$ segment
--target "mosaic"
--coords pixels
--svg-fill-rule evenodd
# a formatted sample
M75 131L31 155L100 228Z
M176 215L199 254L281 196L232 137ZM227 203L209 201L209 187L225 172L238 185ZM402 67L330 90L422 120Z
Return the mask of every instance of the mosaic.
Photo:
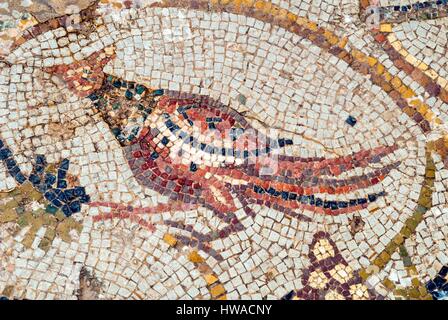
M0 299L76 299L313 300L448 300L448 118L447 1L355 0L25 0L20 3L2 0L0 11Z

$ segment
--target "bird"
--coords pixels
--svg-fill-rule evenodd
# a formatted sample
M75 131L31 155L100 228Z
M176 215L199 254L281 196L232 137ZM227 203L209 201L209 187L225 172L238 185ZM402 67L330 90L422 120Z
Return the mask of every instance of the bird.
M249 206L253 204L269 207L301 220L310 221L309 214L299 213L306 211L314 214L333 215L348 214L364 208L387 194L383 191L369 194L362 197L349 196L357 191L377 185L395 168L399 167L400 161L385 165L364 175L338 178L349 170L368 167L397 150L397 145L381 146L334 158L318 157L311 158L282 155L279 151L295 144L292 139L271 137L252 126L243 113L208 96L149 87L141 83L126 80L103 72L103 66L114 57L100 51L72 66L66 65L47 68L47 72L61 75L68 84L68 88L82 97L87 97L95 110L109 127L112 133L122 148L132 173L140 185L153 190L174 201L206 207L229 226L202 237L208 240L225 237L245 228L235 213L242 208L246 215L254 217L256 213ZM347 195L345 200L326 200L322 195L337 197ZM95 70L93 77L89 77L89 70ZM357 120L351 119L352 126Z

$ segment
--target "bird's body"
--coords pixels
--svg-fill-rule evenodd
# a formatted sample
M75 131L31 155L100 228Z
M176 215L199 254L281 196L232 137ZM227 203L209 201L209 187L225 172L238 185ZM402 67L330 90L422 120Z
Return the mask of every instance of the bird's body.
M278 151L293 143L288 139L273 139L262 134L248 123L241 114L207 97L160 90L151 90L141 85L108 76L101 89L90 96L99 111L124 149L129 165L140 184L155 190L173 200L202 204L223 215L237 210L238 206L233 197L242 197L248 202L290 209L307 209L315 212L334 215L358 210L377 200L383 193L369 194L365 197L336 201L324 200L315 194L342 195L378 184L398 163L375 170L366 176L341 179L336 178L348 170L367 167L395 150L395 146L377 148L334 159L316 158L302 158L277 155ZM274 165L278 167L267 175L262 170Z

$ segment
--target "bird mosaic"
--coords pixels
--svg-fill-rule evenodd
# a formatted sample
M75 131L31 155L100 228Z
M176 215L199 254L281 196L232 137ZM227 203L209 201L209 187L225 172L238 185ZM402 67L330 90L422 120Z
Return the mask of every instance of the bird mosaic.
M352 38L267 1L247 2L166 1L143 8L130 8L131 0L115 16L95 5L78 15L67 15L31 27L11 46L11 54L0 58L1 113L6 115L0 139L0 166L7 181L0 180L8 213L1 216L0 226L12 243L19 241L26 248L38 247L36 259L56 249L76 256L75 260L101 279L108 297L132 297L132 283L115 283L100 274L107 264L137 270L144 278L133 281L143 286L134 294L139 297L207 297L208 291L212 298L355 299L421 298L446 299L446 255L440 249L446 241L446 230L440 226L446 212L446 111L440 101L446 102L446 88L437 65L406 57L404 48L414 54L395 22L367 34L374 43L355 47ZM170 260L190 270L192 282L200 272L208 285L183 293L172 289L170 281L154 280L161 275L173 275ZM394 12L386 19L415 17L397 13L410 6L382 8ZM8 286L0 294L9 298L16 295ZM73 242L83 244L76 249L64 250ZM344 20L357 18L362 15L347 15ZM69 278L77 279L78 269Z
M366 207L384 196L386 192L363 192L365 196L355 196L362 190L376 187L392 170L400 165L400 161L382 166L362 176L338 177L359 168L365 168L380 163L382 159L397 150L397 145L382 146L334 158L305 158L286 155L280 151L294 145L293 139L279 138L275 139L254 128L243 114L209 97L159 89L153 89L138 83L124 80L101 72L101 68L114 57L99 51L84 61L78 61L75 66L56 66L46 71L53 73L62 74L70 89L90 99L94 109L109 126L111 131L122 147L130 168L139 184L156 191L174 201L208 208L229 226L202 237L208 240L226 236L244 228L234 213L241 207L248 216L256 216L248 205L255 204L269 207L301 220L309 221L311 214L337 215L351 213ZM89 78L87 70L95 70L95 77ZM77 88L84 88L81 93Z

